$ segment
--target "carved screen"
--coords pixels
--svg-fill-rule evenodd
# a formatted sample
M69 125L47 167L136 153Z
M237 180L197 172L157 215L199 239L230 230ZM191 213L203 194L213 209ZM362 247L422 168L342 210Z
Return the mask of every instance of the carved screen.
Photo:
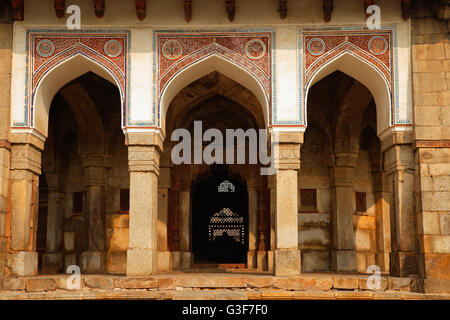
M244 244L245 235L244 230L244 218L231 211L229 208L223 208L220 212L216 213L210 218L209 229L209 242L211 243L219 237L221 237L225 234L234 239L237 243Z

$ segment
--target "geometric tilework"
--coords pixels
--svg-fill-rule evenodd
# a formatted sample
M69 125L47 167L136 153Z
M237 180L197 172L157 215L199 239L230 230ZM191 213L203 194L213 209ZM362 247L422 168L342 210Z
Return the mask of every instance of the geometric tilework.
M248 71L259 82L265 93L271 111L275 104L273 90L274 83L273 79L274 67L273 61L274 41L274 32L270 29L241 29L237 30L212 30L180 31L166 30L154 31L154 53L154 72L156 76L154 80L154 119L158 119L159 126L161 122L160 102L168 82L187 67L211 55L216 55Z
M304 28L299 30L299 86L300 90L299 97L299 104L301 117L300 122L304 126L306 98L306 91L310 87L310 83L314 76L322 67L346 53L352 54L371 66L380 74L389 90L391 101L391 126L397 124L409 124L411 120L399 119L399 112L398 79L396 36L396 27L377 30L369 30L361 28L335 28L313 29Z
M27 30L27 41L26 45L27 59L26 84L24 115L24 121L19 123L13 123L13 127L20 128L30 128L34 126L33 119L34 99L36 92L41 80L56 67L65 61L77 55L82 55L98 64L108 70L111 75L115 80L119 88L121 98L122 114L122 126L126 127L129 104L129 66L128 55L130 43L130 35L129 31L123 30L63 30L42 29L34 30Z

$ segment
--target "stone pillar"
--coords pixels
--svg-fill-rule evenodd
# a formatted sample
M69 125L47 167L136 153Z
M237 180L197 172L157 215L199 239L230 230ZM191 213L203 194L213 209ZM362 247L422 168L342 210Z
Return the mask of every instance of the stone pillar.
M10 155L11 145L8 140L0 140L0 283L2 278L3 280L6 259L7 241L7 227L6 223L7 219L7 214L9 186L9 179L10 159Z
M12 273L22 276L33 276L37 274L38 268L38 255L36 251L36 239L38 208L38 188L39 176L41 173L41 151L43 148L43 141L35 136L24 134L25 135L15 136L15 140L19 141L24 143L13 143L11 151L10 192L10 199L11 219L10 223L11 253L10 265Z
M63 248L64 222L64 209L65 193L61 191L61 187L59 181L60 175L56 173L46 174L46 178L48 187L48 199L47 222L46 252L43 256L42 269L43 273L58 273L62 272L64 267Z
M191 210L191 189L190 191L191 183L191 174L189 165L182 165L181 172L180 182L179 203L179 217L180 221L179 224L180 246L180 267L184 269L190 268L192 262L191 243L190 224L191 216L190 218Z
M273 260L276 244L275 228L276 224L275 222L276 220L276 175L266 177L268 181L267 187L269 190L269 194L270 198L269 207L270 229L270 236L269 234L270 241L268 255L268 271L273 271L273 267L274 258Z
M256 252L257 246L257 220L258 198L258 194L256 186L256 178L250 178L247 180L248 202L248 211L249 219L248 232L249 250L247 256L247 268L256 268L257 262Z
M276 199L275 228L275 237L274 270L275 276L294 276L300 274L300 253L298 245L298 171L300 168L300 148L303 141L303 134L295 132L280 132L275 134L272 138L275 142L274 155L276 169L276 187L275 185Z
M86 199L84 207L85 218L87 222L88 241L88 251L82 253L81 258L81 268L83 273L104 273L106 268L106 227L105 222L106 218L105 207L105 189L107 177L107 168L103 167L102 155L96 156L92 155L82 156L83 162L83 170L85 182L86 194Z
M342 154L332 155L329 160L329 169L330 183L332 198L332 238L333 247L331 257L331 268L336 271L343 272L357 272L355 244L355 237L353 227L353 185L354 169L358 155L356 154Z
M170 167L160 168L160 173L158 187L158 208L157 231L158 265L158 271L165 272L170 270L170 254L168 246L168 207L170 183Z
M129 232L129 248L127 252L127 276L141 276L154 274L157 270L157 238L158 192L159 160L162 147L162 138L156 133L146 134L127 134L126 138L128 147L128 153L130 177L130 209Z
M406 277L412 274L418 274L418 266L416 242L416 222L414 192L414 155L412 149L411 144L392 144L384 148L384 157L385 171L388 177L390 200L391 234L391 239L392 251L390 254L390 273L395 276Z
M372 172L374 184L375 212L376 234L376 263L380 268L382 272L389 272L389 256L391 249L391 242L389 208L389 195L386 176L385 178L381 171L377 170Z

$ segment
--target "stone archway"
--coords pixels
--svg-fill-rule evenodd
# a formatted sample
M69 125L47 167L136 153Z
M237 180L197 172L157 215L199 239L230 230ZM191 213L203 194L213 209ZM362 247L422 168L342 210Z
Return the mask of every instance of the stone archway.
M232 262L253 268L258 264L257 251L261 251L259 261L260 266L268 267L268 255L270 236L269 200L267 186L267 176L259 176L259 164L228 164L227 174L218 175L225 181L227 177L241 187L239 189L243 197L238 201L242 204L235 210L242 214L244 229L244 247L238 255L226 257L208 257L208 242L197 238L198 233L208 231L209 215L197 225L198 212L205 210L210 214L219 213L223 209L235 209L225 206L216 209L209 199L220 195L208 193L208 188L198 187L203 177L208 176L213 180L204 182L209 186L216 183L215 191L221 182L213 179L219 179L213 167L206 164L188 164L174 165L171 160L171 151L176 143L169 140L174 129L184 128L194 136L194 121L201 121L203 130L218 129L225 138L227 129L240 129L244 130L265 128L265 118L258 99L252 92L237 82L218 72L212 72L186 86L173 99L166 117L166 133L168 137L164 143L164 149L161 156L161 172L166 172L163 176L170 176L170 183L164 192L161 183L160 194L168 193L167 220L167 241L162 233L158 241L167 242L172 260L172 269L190 268L198 262ZM203 199L211 205L210 209L201 206L199 199ZM167 205L159 203L160 211ZM248 158L248 140L245 152ZM224 160L226 153L229 149L224 149Z

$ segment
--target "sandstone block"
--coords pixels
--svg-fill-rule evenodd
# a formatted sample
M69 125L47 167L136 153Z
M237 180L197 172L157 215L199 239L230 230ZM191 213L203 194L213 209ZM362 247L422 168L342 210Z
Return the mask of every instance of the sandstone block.
M26 279L26 291L29 292L38 292L49 291L53 291L57 288L57 284L54 278L31 278L30 279Z
M100 289L111 289L114 287L114 283L113 279L109 278L101 277L86 277L83 282L86 287Z
M414 92L414 101L416 106L436 106L438 103L438 93L434 92L428 93L418 92Z
M430 72L428 73L416 73L414 80L414 90L418 92L438 92L446 90L446 77L444 72Z
M301 264L300 259L300 250L275 250L274 261L275 276L294 276L300 274L300 268Z
M25 279L21 277L9 277L3 280L3 287L5 290L9 290L16 291L25 290Z
M175 279L171 278L161 278L159 279L158 280L158 289L161 290L175 290L176 287L176 283Z
M106 259L106 269L108 273L113 274L126 274L127 260L127 253L126 251L124 252L107 252Z
M127 276L141 276L150 275L156 272L156 259L157 259L155 250L149 249L129 249L127 252Z
M413 57L414 60L445 60L445 56L444 47L443 43L436 43L432 44L421 44L415 45L412 47Z
M424 235L423 240L423 252L426 253L450 253L450 236L430 235Z
M418 230L419 234L440 234L439 227L439 214L436 212L423 212L420 214L418 214L418 219L422 218L422 223L418 222ZM420 226L422 226L423 230L422 230Z
M370 281L369 277L360 278L359 281L359 289L361 290L380 291L386 291L388 286L388 280L385 278L380 276L379 285L378 289L377 287L376 289L374 286L372 290L372 285L375 285L376 283L369 284L369 287L368 285L368 278L370 283Z
M22 251L13 254L13 258L12 271L13 273L21 276L33 276L37 274L38 264L38 256L37 252L30 252Z
M425 270L427 279L433 279L450 280L450 254L424 254Z
M438 279L425 279L424 282L425 292L428 293L450 293L450 280L448 279L444 280Z
M358 278L353 276L354 277L333 277L333 288L337 289L354 290L358 289L359 283L359 282Z
M408 292L415 291L417 288L417 283L416 279L412 278L405 278L389 277L388 282L388 289L394 291L410 291Z
M269 276L268 277L264 276L265 277L253 276L249 276L251 277L247 277L247 286L253 288L264 288L271 287L273 286L274 278Z
M450 235L450 213L442 213L439 215L440 233L443 235Z
M116 279L115 284L116 287L124 289L142 289L157 288L158 286L158 280L153 278L142 278L132 277L128 277L126 278L120 279Z

